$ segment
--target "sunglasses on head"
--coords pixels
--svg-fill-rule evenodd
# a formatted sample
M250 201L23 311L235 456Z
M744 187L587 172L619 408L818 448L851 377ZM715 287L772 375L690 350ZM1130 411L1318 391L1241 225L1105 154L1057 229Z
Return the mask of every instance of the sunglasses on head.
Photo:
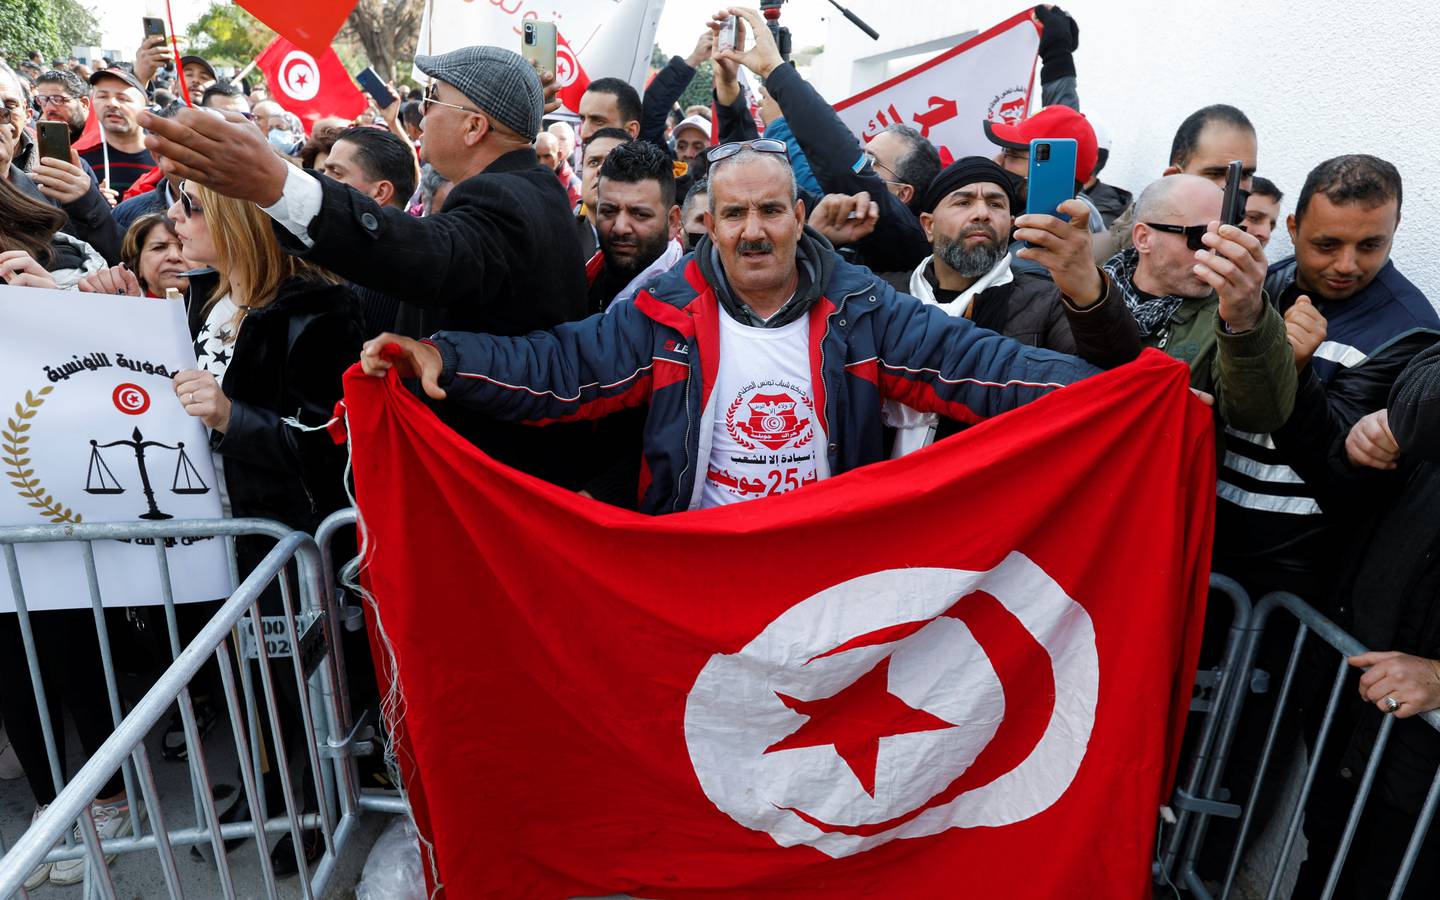
M787 148L785 142L773 139L758 139L747 141L731 142L714 147L706 152L706 161L712 165L737 154L742 150L746 148L763 153L787 154Z

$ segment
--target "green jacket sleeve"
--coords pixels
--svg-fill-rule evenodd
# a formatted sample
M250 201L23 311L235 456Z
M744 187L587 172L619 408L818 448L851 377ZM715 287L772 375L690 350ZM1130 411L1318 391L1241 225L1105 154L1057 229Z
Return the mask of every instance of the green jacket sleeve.
M1297 388L1297 374L1292 350L1286 336L1284 321L1276 308L1266 299L1264 312L1255 329L1241 334L1229 334L1217 312L1213 314L1218 346L1212 365L1212 371L1216 408L1223 422L1236 430L1265 434L1280 428L1288 419L1294 406Z

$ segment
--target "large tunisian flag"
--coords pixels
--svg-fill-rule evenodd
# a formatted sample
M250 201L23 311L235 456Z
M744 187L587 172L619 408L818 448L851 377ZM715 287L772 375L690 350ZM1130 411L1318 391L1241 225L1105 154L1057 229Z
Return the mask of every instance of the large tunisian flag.
M1147 896L1157 808L1168 788L1192 678L1206 586L1213 505L1213 440L1209 412L1189 394L1186 368L1152 351L1131 365L1087 380L902 459L867 467L784 496L654 519L589 501L494 463L451 432L395 381L347 374L346 393L358 501L368 548L368 576L402 696L408 783L448 896L564 897L628 892L642 897L976 897Z
M317 57L278 36L256 60L269 82L271 97L302 120L307 133L319 119L329 116L353 119L368 109L369 102L360 91L333 50L328 48Z

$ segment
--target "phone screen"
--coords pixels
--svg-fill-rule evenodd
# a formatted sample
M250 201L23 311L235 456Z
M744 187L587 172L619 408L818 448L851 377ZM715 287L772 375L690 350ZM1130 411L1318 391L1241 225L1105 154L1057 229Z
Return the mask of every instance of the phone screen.
M357 75L356 79L364 90L374 99L380 109L388 108L396 99L372 67L368 67Z
M717 50L721 51L735 49L738 35L738 17L730 16L721 28L717 38Z
M40 121L37 127L37 132L40 157L55 159L66 162L70 162L70 139L69 126L61 122Z

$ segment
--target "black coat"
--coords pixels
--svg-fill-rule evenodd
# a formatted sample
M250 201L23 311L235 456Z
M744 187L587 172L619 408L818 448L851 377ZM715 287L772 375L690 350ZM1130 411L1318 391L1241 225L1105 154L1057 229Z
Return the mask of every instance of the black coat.
M284 282L274 302L249 314L240 329L222 387L232 406L227 431L212 438L212 447L221 455L233 516L272 518L296 529L312 533L326 515L349 504L343 486L346 447L336 445L326 431L305 432L281 421L290 417L311 428L328 423L342 394L341 376L358 358L362 338L352 296L345 286L302 276Z
M826 100L788 63L775 69L766 80L766 86L781 109L790 128L810 164L812 172L825 193L855 194L865 190L880 206L880 217L872 233L854 245L861 254L866 265L878 272L912 269L932 251L917 214L891 194L885 183L870 164L857 171L854 167L862 152L860 143Z
M1440 343L1416 357L1396 381L1388 405L1390 426L1402 450L1402 466L1373 487L1372 496L1380 508L1368 521L1356 522L1346 535L1350 551L1333 605L1336 622L1373 650L1395 650L1431 659L1440 659L1440 414ZM1440 761L1440 732L1416 718L1397 720L1377 781L1377 790L1389 805L1413 813L1418 810ZM1358 780L1384 714L1346 688L1342 721L1352 728L1342 764Z
M484 171L455 185L440 213L419 219L393 207L381 207L369 197L318 173L323 190L322 207L308 229L315 246L309 249L277 222L275 235L289 252L307 258L358 285L396 297L405 304L397 329L404 333L431 334L438 331L465 331L517 337L586 316L587 290L584 265L567 194L551 170L540 165L532 149L524 148L500 156ZM577 439L570 426L541 429L497 421L443 402L436 409L442 419L464 437L499 460L548 480L567 483ZM421 322L405 321L405 313L417 309Z

